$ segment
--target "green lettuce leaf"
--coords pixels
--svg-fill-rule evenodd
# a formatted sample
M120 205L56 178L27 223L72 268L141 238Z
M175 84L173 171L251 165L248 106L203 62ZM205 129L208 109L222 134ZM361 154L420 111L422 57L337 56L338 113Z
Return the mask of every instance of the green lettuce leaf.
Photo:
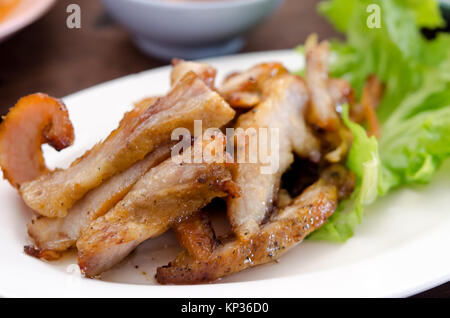
M326 224L312 234L309 238L318 239L323 239L338 242L342 242L353 236L353 231L355 227L361 223L363 215L363 207L374 202L378 196L381 174L378 150L378 143L375 137L368 137L366 132L363 127L351 121L348 114L348 106L343 106L342 115L343 121L353 134L353 143L346 162L347 167L355 173L357 180L356 187L350 200L342 203Z
M329 0L320 3L319 10L338 30L344 32L347 38L346 42L332 42L333 57L330 66L331 76L346 78L360 96L368 74L376 74L386 85L386 91L377 111L382 127L382 137L378 140L365 137L364 129L349 120L347 114L343 113L344 122L354 134L354 141L346 164L358 177L356 189L351 199L341 205L336 213L324 226L310 237L318 239L342 242L352 236L354 229L361 221L364 206L371 203L378 196L387 194L391 189L412 184L430 182L444 161L450 157L450 34L440 34L433 40L426 40L420 31L422 27L433 28L443 26L444 22L440 14L438 2L434 0ZM370 14L367 10L369 4L379 5L381 28L368 28L367 21Z

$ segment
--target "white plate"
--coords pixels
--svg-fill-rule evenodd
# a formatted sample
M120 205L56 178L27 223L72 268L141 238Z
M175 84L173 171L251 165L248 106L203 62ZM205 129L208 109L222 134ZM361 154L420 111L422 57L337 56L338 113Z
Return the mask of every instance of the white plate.
M156 267L167 263L177 251L176 243L170 233L144 244L117 268L105 274L102 281L79 278L74 255L70 255L55 263L46 263L23 254L23 246L27 243L26 224L31 216L16 192L4 181L0 181L1 223L0 240L0 295L5 296L77 297L254 297L335 297L407 296L448 281L450 277L450 255L449 251L450 233L450 165L446 165L441 171L430 186L405 189L397 191L382 199L369 209L362 225L357 229L354 237L344 244L306 241L292 250L276 263L254 268L227 278L218 283L193 286L157 286L153 277ZM147 96L165 92L169 86L169 68L164 67L119 79L85 90L65 98L76 132L75 146L58 153L45 146L45 155L50 166L66 167L72 160L110 132L133 102ZM291 69L302 67L302 58L290 50L241 55L209 60L219 71L221 77L234 70L245 69L254 64L264 61L281 61Z
M20 0L19 4L18 4L4 20L0 21L0 42L6 39L13 34L18 31L32 23L38 19L43 15L52 7L56 0Z

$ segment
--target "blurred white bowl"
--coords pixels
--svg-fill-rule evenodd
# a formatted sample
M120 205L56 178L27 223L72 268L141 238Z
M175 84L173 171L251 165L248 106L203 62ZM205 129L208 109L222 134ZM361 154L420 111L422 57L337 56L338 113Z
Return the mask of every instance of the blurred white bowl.
M50 9L55 2L55 0L21 0L12 10L4 20L0 21L0 42L6 39L13 34L23 28L34 22Z
M279 7L283 0L222 0L200 1L150 0L102 0L110 14L132 32L135 41L139 48L151 55L167 60L175 57L187 59L194 59L235 53L241 49L244 44L243 33L264 20Z

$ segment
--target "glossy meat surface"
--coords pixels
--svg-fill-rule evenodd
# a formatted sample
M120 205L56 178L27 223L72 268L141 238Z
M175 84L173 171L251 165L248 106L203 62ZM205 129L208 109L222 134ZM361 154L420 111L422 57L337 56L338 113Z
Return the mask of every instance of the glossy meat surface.
M40 214L51 217L64 217L72 206L89 191L98 186L104 181L125 170L162 144L170 140L172 131L176 128L183 127L193 131L194 120L202 120L204 127L222 127L234 117L234 112L224 100L216 93L212 91L193 73L189 71L165 97L160 99L142 114L136 117L132 116L103 142L96 145L82 157L76 160L68 169L56 171L42 176L35 180L23 184L20 189L23 198L27 205Z
M171 87L175 86L178 81L183 78L183 76L192 71L201 79L204 81L207 86L211 89L215 89L215 81L217 72L215 68L205 63L196 62L174 59L172 62L173 67L171 73Z
M280 63L261 63L244 72L231 74L225 80L219 89L219 93L223 96L232 107L241 108L250 108L255 106L260 103L262 87L265 81L269 79L288 72L284 66Z
M303 81L294 75L285 74L266 81L264 85L262 103L250 111L240 116L234 128L242 128L242 132L236 131L237 152L244 150L247 155L252 151L249 139L245 137L246 133L254 139L264 137L259 133L260 128L267 129L267 134L270 135L270 129L278 130L278 136L273 136L275 144L269 139L267 143L268 153L276 153L278 158L273 157L274 160L278 160L278 169L265 174L261 168L267 167L267 163L260 162L256 163L238 163L233 172L233 179L241 187L241 197L228 200L228 215L234 231L242 239L258 230L260 224L272 209L279 189L282 174L287 170L294 160L294 152L303 157L316 162L320 157L320 143L306 124L304 118L307 105L309 100L308 93ZM257 150L262 153L261 147Z
M83 232L94 220L108 212L118 202L124 197L138 180L150 169L169 157L170 153L170 145L165 145L159 147L154 151L125 171L109 179L96 188L92 190L72 207L66 217L62 218L52 218L39 216L35 216L27 226L29 236L34 241L34 246L27 246L24 250L36 257L52 260L60 257L63 252L74 246L76 242Z
M42 154L41 145L47 143L57 150L61 150L71 145L74 140L74 133L72 124L70 121L68 112L63 102L44 94L38 93L21 98L15 106L11 108L7 116L3 118L3 121L0 126L0 165L4 176L14 187L18 188L23 183L34 179L49 172Z
M207 260L196 258L183 251L170 265L158 269L156 277L160 284L194 284L214 281L222 277L241 271L245 269L276 260L285 252L299 243L310 233L319 228L336 209L338 201L337 188L333 185L327 184L323 179L308 188L287 207L265 224L256 232L245 240L239 240L233 239L214 250Z
M179 163L179 159L184 155L180 154L178 158L171 158L149 171L114 208L91 224L77 242L79 265L86 276L95 276L110 268L127 256L132 250L145 240L162 234L174 225L187 218L202 208L214 198L227 196L231 192L235 192L231 176L225 163L219 160L208 163ZM202 143L204 147L212 147L216 150L219 142L224 157L225 137L212 140L196 141ZM216 153L219 159L221 154Z
M188 253L198 259L207 259L214 249L218 244L215 234L208 216L205 213L201 212L200 213L196 213L187 219L177 224L173 228L178 242L185 248Z
M323 42L319 44L316 36L310 36L307 41L306 46L306 81L311 97L311 102L308 117L309 121L314 124L323 129L333 131L339 130L340 120L335 108L334 102L330 94L328 85L329 69L328 71L329 48L328 42Z

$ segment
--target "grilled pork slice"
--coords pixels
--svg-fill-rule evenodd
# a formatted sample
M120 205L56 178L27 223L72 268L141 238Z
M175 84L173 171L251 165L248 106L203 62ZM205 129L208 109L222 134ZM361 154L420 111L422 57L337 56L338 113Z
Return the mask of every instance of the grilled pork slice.
M227 77L222 85L219 89L219 93L223 96L232 107L241 108L250 108L255 106L260 103L262 87L265 81L278 75L284 74L288 72L281 63L263 63L253 67L245 72L232 74Z
M352 105L354 104L354 92L350 84L346 81L342 79L332 78L328 80L328 92L331 98L336 109L344 104L348 103Z
M25 251L30 255L48 260L54 260L59 258L63 252L74 246L81 234L89 225L93 221L106 213L129 192L133 185L151 168L157 165L169 157L170 153L170 145L165 145L159 147L144 158L125 171L111 178L89 192L70 209L68 215L64 218L53 218L38 216L34 217L28 225L28 233L34 242L34 246L26 246Z
M369 129L369 135L375 136L379 139L381 132L381 128L376 114L376 110L383 96L384 92L384 86L379 80L376 76L372 75L368 77L368 78L364 87L361 102L363 106L365 117L368 123Z
M18 188L24 182L32 180L49 171L45 164L45 161L42 154L41 145L47 143L57 150L61 150L71 145L74 140L74 131L65 105L59 100L44 94L38 93L21 98L18 102L9 112L0 125L0 164L4 177L10 182L12 186Z
M208 259L216 246L218 245L213 228L207 214L203 212L193 214L190 218L177 224L173 228L174 232L179 243L185 248L188 253L198 259Z
M156 103L161 97L152 96L152 97L145 98L135 103L133 109L125 114L119 125L119 127L125 123L127 121L132 120L132 118L137 117L141 115L148 109Z
M334 131L338 130L340 124L340 120L335 108L335 104L329 91L329 85L328 81L329 77L328 63L329 55L329 46L328 42L318 43L317 35L311 35L306 42L306 82L311 95L311 106L308 113L308 118L310 122L325 130Z
M210 89L215 89L215 80L217 72L216 69L209 65L210 64L196 62L186 61L177 59L173 59L172 62L173 67L171 74L171 87L175 86L178 81L183 78L185 74L191 71L197 74L205 83Z
M75 161L68 169L56 171L21 185L20 191L26 204L41 215L52 217L64 217L72 206L90 190L96 187L114 175L125 170L162 144L170 140L172 131L176 128L183 127L193 131L194 120L202 120L204 127L221 127L231 120L235 113L219 95L211 90L193 73L189 71L165 97L160 99L142 114L136 117L132 116L103 142L96 145L82 157Z
M214 160L209 163L185 163L181 162L184 155L179 155L167 160L149 171L115 207L106 214L93 222L82 235L77 242L79 265L84 274L89 277L95 276L110 268L127 256L134 248L147 239L160 235L174 225L198 211L216 197L224 197L231 192L235 192L231 179L231 175L224 162L225 136L212 140L197 140L195 144L203 145L203 152L206 148L215 149Z
M307 90L302 79L294 75L284 74L276 77L265 82L263 92L263 102L251 111L240 116L236 124L237 155L244 150L247 157L249 157L251 140L261 140L262 136L259 132L260 128L267 129L267 135L270 136L270 129L277 129L278 133L277 140L267 140L268 154L274 155L271 159L278 162L278 169L264 173L262 168L267 167L267 163L240 163L234 168L233 179L240 187L242 192L240 197L228 201L228 215L234 231L241 239L250 236L258 230L260 224L271 210L278 191L282 174L287 170L294 160L293 151L302 157L317 161L320 157L320 146L319 142L305 123L304 116L309 99ZM258 151L260 155L264 152L259 147ZM250 138L245 138L245 133ZM271 148L276 145L275 149Z
M337 207L338 197L336 186L327 184L324 180L320 180L308 188L287 207L245 240L234 239L215 249L208 259L198 259L186 252L182 252L175 260L165 267L158 268L156 278L160 284L192 284L209 282L245 269L276 260L285 252L299 243L309 234L324 224L328 217L332 215Z
M48 260L55 260L61 257L62 253L73 246L85 228L91 222L111 209L118 201L122 199L135 183L153 166L157 165L168 157L170 152L170 145L165 145L160 147L135 164L127 170L109 179L98 187L89 192L70 209L68 215L64 218L54 218L39 216L34 216L31 221L27 226L29 235L35 245L24 246L24 251L28 254L32 256ZM119 128L134 118L139 116L157 101L158 97L151 97L142 100L135 104L134 108L125 114L119 125Z

